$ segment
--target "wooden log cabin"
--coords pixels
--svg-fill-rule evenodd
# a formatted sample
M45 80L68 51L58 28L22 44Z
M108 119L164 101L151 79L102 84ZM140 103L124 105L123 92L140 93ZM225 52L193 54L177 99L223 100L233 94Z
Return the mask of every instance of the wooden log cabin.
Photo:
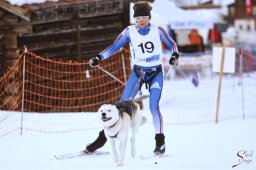
M25 4L21 6L12 5L7 1L0 1L0 75L2 75L18 56L19 52L24 49L24 45L31 51L40 56L45 57L64 60L84 60L91 57L105 48L113 42L116 37L129 23L129 10L130 0L60 0L56 2L50 1L39 4Z

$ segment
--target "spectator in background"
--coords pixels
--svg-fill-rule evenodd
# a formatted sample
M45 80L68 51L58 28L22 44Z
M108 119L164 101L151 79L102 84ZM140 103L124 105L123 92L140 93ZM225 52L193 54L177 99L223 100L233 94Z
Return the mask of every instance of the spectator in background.
M189 36L189 38L190 44L193 49L193 51L198 52L204 51L204 46L202 36L200 35L196 29L192 29L188 36Z
M222 37L220 32L218 31L216 23L213 28L209 30L208 35L208 42L209 44L222 43Z

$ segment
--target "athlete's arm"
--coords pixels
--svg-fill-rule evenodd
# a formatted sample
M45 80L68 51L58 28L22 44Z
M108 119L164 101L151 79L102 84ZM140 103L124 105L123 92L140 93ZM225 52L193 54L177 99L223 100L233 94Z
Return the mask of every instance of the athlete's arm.
M165 43L165 44L169 49L171 53L176 52L178 53L178 50L176 42L171 38L163 28L159 26L158 28L160 36L161 41Z
M121 32L113 43L100 53L101 56L101 60L103 60L108 58L116 52L128 42L130 38L129 33L129 29L128 27Z

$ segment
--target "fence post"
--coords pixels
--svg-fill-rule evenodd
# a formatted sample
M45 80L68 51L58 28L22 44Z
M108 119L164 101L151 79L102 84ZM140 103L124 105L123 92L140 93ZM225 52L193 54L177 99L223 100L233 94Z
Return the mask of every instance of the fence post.
M24 114L23 116L24 110L24 96L25 82L25 67L26 55L26 51L23 55L23 71L22 86L22 99L21 114L21 125L20 129L21 127L20 131L20 135L22 135L23 129L23 118Z
M217 100L216 113L216 123L218 123L219 119L219 106L220 100L221 90L222 80L224 65L225 51L225 47L222 47L222 51L221 62L221 66L219 75L219 79L218 92Z
M241 86L242 100L242 115L243 119L245 119L244 104L244 96L243 81L242 77L243 75L243 51L240 47L239 52L239 85Z

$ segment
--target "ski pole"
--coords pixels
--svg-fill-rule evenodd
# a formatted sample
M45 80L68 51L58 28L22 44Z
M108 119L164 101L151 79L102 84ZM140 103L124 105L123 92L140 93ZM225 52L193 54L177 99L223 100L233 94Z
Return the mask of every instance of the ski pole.
M97 67L104 72L114 79L120 83L125 86L125 83L112 74L98 65Z
M172 68L173 67L174 67L177 68L178 64L178 60L177 62L175 59L174 64L173 66L171 64L165 77L166 78L167 78Z

